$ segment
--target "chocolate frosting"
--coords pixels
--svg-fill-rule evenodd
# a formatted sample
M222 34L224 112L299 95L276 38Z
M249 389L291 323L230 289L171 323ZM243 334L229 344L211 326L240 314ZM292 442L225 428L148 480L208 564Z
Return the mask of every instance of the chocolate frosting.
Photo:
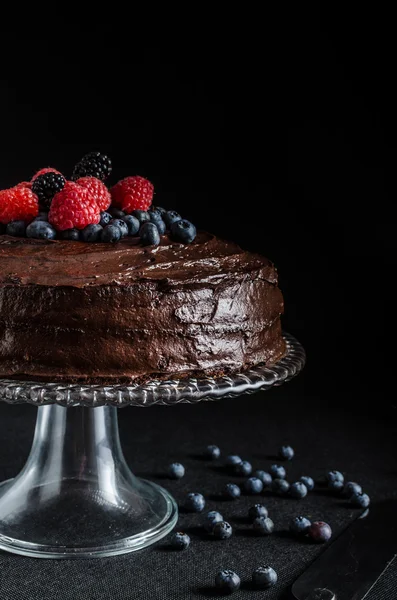
M230 372L260 362L273 363L285 353L285 345L281 335L280 316L283 311L283 299L277 284L277 273L272 263L262 256L244 251L234 243L225 241L205 232L200 232L192 245L177 244L164 235L158 247L143 247L137 238L126 238L117 244L91 244L69 241L48 241L0 236L0 376L61 381L127 381L157 377Z

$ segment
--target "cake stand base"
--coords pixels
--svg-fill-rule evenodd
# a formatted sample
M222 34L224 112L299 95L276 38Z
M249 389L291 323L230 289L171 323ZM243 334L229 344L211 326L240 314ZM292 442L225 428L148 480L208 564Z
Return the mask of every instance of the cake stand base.
M34 439L30 455L24 468L16 478L0 484L0 548L18 554L47 558L86 558L110 556L139 550L157 541L169 533L177 522L178 512L176 503L168 492L156 484L135 477L128 468L122 452L119 438L116 408L109 406L94 408L75 407L67 408L57 405L39 407Z

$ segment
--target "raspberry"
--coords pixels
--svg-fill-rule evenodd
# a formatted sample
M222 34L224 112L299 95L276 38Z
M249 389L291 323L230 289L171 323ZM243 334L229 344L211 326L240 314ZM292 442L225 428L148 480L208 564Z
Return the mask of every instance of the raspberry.
M31 189L32 187L32 183L30 182L24 181L19 183L14 187L18 188L23 187L21 188L26 188Z
M130 213L134 210L138 209L147 211L151 205L153 198L154 186L150 181L140 176L134 176L132 177L128 177L118 182L111 190L112 201L115 206L120 208L125 212Z
M49 209L53 198L55 194L62 190L66 182L65 178L61 174L52 172L47 172L36 177L32 185L32 191L38 196L40 204L43 208Z
M90 194L94 199L98 206L101 212L107 210L111 203L111 197L109 192L105 184L100 180L94 177L82 177L77 180L76 183L81 186L88 190Z
M95 177L103 181L108 178L112 170L111 160L105 155L98 152L90 152L84 156L74 168L72 179L75 180L86 176Z
M55 195L52 201L50 210L48 220L55 228L57 231L61 231L74 228L79 229L84 229L87 225L100 223L100 212L99 208L87 189L73 182L68 181L62 190Z
M44 168L40 170L32 177L31 182L33 183L37 177L38 177L47 173L52 173L61 174L60 172L53 168L47 167L49 168Z
M38 197L29 189L20 185L9 189L0 191L0 222L4 224L19 220L29 222L37 216L39 210Z

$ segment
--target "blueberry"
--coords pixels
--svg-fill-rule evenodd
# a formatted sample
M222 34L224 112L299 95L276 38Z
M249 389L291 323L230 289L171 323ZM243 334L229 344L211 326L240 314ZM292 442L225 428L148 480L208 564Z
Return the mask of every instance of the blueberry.
M292 519L289 524L289 531L294 535L299 536L307 534L309 529L311 525L311 521L303 516L299 516Z
M274 479L272 483L272 487L271 488L273 492L279 495L283 495L287 493L289 491L290 485L285 479Z
M20 221L14 221L7 224L6 229L6 234L10 236L19 237L25 237L26 233L26 224L24 221L18 220ZM36 223L36 218L35 221Z
M251 477L244 481L244 489L247 494L251 494L252 495L261 493L263 489L263 485L262 481L258 478L254 477Z
M336 492L342 492L344 488L344 485L342 481L334 480L335 481L330 480L332 481L328 481L328 487L331 491Z
M47 221L48 223L48 212L44 211L43 212L39 212L38 216L33 220L37 221Z
M254 521L256 518L261 517L268 517L268 511L266 507L262 504L256 504L249 509L249 517L251 521Z
M287 460L291 460L294 456L294 451L292 447L290 446L282 446L279 451L279 454L280 458Z
M101 242L111 243L115 243L119 241L120 240L122 236L122 232L120 228L114 225L109 224L103 228L100 238Z
M185 509L190 512L202 512L205 507L205 500L203 496L199 493L190 493L186 496L185 503Z
M262 566L255 569L252 575L252 582L254 587L258 589L268 589L276 584L278 579L276 571L272 567L268 566Z
M329 541L332 535L332 531L330 527L327 523L319 521L312 523L308 530L308 535L314 542L319 543L323 543Z
M179 463L173 463L169 465L168 470L168 474L171 478L175 479L179 479L183 477L185 474L185 469L183 465Z
M103 227L104 227L109 224L113 217L109 212L108 212L105 211L100 213L100 220L99 224Z
M170 543L171 547L177 550L183 550L187 548L190 544L190 538L188 534L181 532L174 532L170 537Z
M271 466L269 470L271 475L274 479L285 479L286 475L286 471L284 467L275 464Z
M183 219L182 218L176 211L168 211L164 214L163 215L163 219L167 227L167 229L170 229L172 224Z
M75 241L81 240L80 239L80 232L78 229L72 228L74 229L69 229L59 232L59 237L64 240Z
M48 222L40 221L34 221L26 228L26 233L27 237L31 238L42 239L55 239L56 235L56 231Z
M130 213L142 224L150 221L150 219L149 212L137 209Z
M159 213L161 217L167 212L163 207L157 206L152 206L149 211L149 213L153 212L157 212Z
M204 521L204 528L208 533L212 533L214 527L216 523L221 522L224 520L222 515L219 512L215 511L211 511L207 513L207 514Z
M155 223L160 220L163 221L162 214L158 209L153 209L153 208L148 211L148 214L151 222Z
M160 242L160 235L157 228L155 224L148 222L142 225L140 229L139 234L141 241L144 245L158 245Z
M301 475L300 480L306 487L308 491L312 491L314 489L315 483L314 485L314 480L309 476L302 476Z
M125 212L122 211L122 210L115 207L111 207L106 211L114 218L121 218L125 216Z
M164 235L166 231L166 226L163 220L161 219L157 221L154 224L157 228L159 232L160 235Z
M230 570L223 570L218 572L215 578L215 586L223 593L232 593L240 589L241 582L240 577L234 572Z
M354 482L347 482L344 487L344 493L345 493L347 497L351 497L352 495L356 493L361 494L362 492L362 487L358 484Z
M251 464L247 461L242 461L241 463L237 463L234 468L234 472L239 475L244 476L249 476L252 472L252 468Z
M289 490L290 494L293 498L300 499L304 498L307 494L308 490L304 483L303 483L299 481L292 484L291 485Z
M230 466L232 467L242 462L242 459L237 455L228 455L226 459L226 466Z
M273 533L274 529L274 524L272 520L268 517L257 517L253 522L253 526L254 530L257 534L264 535L269 535Z
M101 233L103 229L102 225L96 224L90 224L84 228L81 232L80 237L81 241L91 243L99 241Z
M254 476L261 480L264 488L270 488L272 483L272 476L268 473L262 470L257 470L254 472Z
M183 219L184 220L179 220L171 224L171 236L177 241L185 244L189 244L194 241L197 234L196 227L192 223L187 220Z
M327 482L334 481L339 481L343 483L344 481L344 476L338 471L335 470L331 471L326 474L326 479L329 481Z
M361 508L367 508L370 504L370 500L369 496L365 493L353 493L351 497L350 496L350 501L353 505L354 506Z
M227 539L231 537L233 531L231 525L225 521L220 521L215 524L212 532L215 538L218 539L222 540Z
M126 237L129 233L129 229L127 223L124 219L124 216L123 218L117 219L112 219L109 224L110 225L114 226L119 227L122 233L122 237Z
M220 448L215 445L208 445L206 449L204 454L206 458L213 459L217 459L220 457L221 453Z
M241 496L241 492L240 488L237 484L227 483L224 489L224 495L226 498L235 499Z
M127 215L121 218L126 223L128 231L128 235L130 236L134 236L138 234L140 227L140 223L137 218L132 215Z

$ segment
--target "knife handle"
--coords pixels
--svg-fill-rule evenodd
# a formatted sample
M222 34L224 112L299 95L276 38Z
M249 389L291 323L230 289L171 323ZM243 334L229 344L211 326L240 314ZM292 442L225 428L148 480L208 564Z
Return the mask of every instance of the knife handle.
M334 593L328 589L324 588L317 588L310 593L306 600L337 600L337 599Z

